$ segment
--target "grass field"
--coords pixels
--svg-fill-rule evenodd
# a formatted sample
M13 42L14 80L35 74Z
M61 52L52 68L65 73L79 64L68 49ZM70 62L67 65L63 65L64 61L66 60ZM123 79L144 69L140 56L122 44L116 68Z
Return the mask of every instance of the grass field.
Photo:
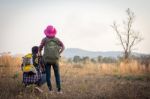
M53 93L54 94L49 94L48 89L46 84L45 84L41 87L44 91L44 93L40 93L34 89L34 85L27 88L24 87L22 83L22 73L20 70L21 59L19 58L14 57L10 56L1 56L0 59L0 99L27 99L25 98L32 99L150 99L150 64L148 68L138 63L137 61L131 61L130 63L126 63L122 62L110 64L103 64L93 63L89 62L84 64L78 63L79 64L69 63L62 61L60 64L60 68L62 84L63 94L59 94ZM56 89L55 80L54 75L52 75L52 84L55 91ZM53 74L53 70L52 73Z

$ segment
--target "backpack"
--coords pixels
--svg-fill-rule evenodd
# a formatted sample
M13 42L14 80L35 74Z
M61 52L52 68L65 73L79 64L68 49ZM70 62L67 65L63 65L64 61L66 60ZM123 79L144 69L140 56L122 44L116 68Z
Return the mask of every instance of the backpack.
M60 49L59 42L57 38L46 38L44 49L43 59L45 63L54 63L58 62L60 55L60 51L59 53Z
M33 61L32 54L28 54L24 56L23 59L22 67L22 71L26 73L35 74L37 73L37 71L33 64Z

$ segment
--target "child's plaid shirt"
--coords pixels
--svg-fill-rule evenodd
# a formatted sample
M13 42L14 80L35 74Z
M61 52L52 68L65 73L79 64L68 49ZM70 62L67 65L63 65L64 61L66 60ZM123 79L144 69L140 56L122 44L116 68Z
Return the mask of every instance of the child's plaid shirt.
M23 83L26 84L31 84L38 83L40 80L42 76L42 73L40 72L36 73L38 74L28 75L27 73L23 73Z

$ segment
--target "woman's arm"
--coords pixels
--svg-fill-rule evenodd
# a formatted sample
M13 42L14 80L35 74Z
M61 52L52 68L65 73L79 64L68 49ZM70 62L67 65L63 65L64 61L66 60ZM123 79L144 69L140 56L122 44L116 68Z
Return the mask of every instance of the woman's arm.
M42 51L45 44L45 38L43 38L40 44L38 51L38 55L41 56L41 51Z
M60 53L62 53L64 51L65 47L63 43L63 42L58 39L59 41L59 45L61 46Z

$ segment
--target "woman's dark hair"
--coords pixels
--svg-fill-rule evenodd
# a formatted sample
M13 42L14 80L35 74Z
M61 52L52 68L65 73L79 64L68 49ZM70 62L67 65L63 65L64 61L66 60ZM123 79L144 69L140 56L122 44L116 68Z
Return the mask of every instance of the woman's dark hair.
M37 54L38 52L38 46L33 46L32 49L32 54Z

